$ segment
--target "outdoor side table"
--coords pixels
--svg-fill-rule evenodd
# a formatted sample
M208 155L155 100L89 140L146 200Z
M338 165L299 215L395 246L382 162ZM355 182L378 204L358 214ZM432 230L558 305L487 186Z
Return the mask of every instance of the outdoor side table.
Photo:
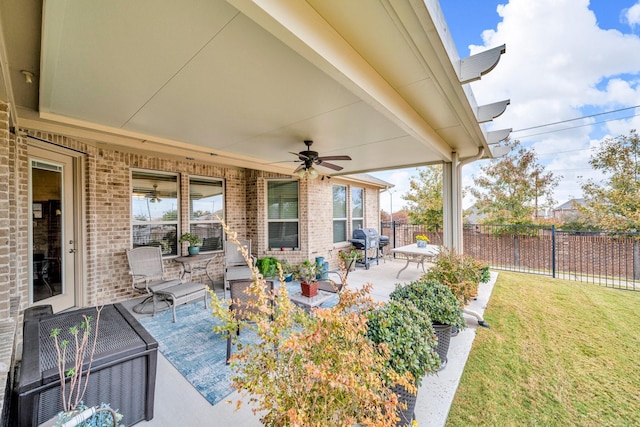
M302 292L298 292L290 294L289 297L290 300L297 305L306 310L310 310L312 308L317 307L335 297L336 295L335 293L319 290L317 295L313 297L307 297L302 295Z
M214 254L198 254L200 255L183 256L174 258L174 261L180 263L180 279L183 280L185 275L189 273L189 282L192 282L192 272L205 270L204 271L211 282L213 287L214 282L208 270L208 266L214 258Z

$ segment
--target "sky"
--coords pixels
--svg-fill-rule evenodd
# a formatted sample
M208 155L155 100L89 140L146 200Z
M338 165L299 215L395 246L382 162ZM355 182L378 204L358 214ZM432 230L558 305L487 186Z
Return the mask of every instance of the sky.
M440 0L440 5L461 59L506 43L506 49L497 66L480 80L470 84L478 106L509 99L510 104L502 115L486 125L486 131L513 128L510 137L535 150L539 162L561 179L554 196L557 205L582 196L581 185L588 179L601 181L603 176L589 166L590 156L605 138L629 134L632 129L640 129L640 0ZM381 209L399 211L406 203L401 197L408 192L410 178L417 175L416 168L373 173L377 177L397 185L394 189L381 195ZM471 186L488 159L463 166L463 187ZM467 194L463 201L464 208L470 207L475 201Z

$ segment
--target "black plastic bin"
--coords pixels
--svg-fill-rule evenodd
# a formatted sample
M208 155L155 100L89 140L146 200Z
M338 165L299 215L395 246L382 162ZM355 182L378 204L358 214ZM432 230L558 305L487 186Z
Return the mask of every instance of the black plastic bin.
M98 340L84 401L88 407L106 403L123 414L123 424L129 426L153 418L158 343L121 304L106 305L101 312L98 334ZM85 313L96 318L96 308L87 308L69 312L25 318L23 356L14 394L12 414L14 425L24 426L36 426L56 416L62 409L56 350L50 332L55 328L61 328L61 337L71 326L80 324Z

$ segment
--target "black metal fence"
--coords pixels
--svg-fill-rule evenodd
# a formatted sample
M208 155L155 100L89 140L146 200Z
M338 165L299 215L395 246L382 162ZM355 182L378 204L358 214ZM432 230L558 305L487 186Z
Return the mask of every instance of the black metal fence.
M464 253L487 263L496 269L545 275L560 278L594 283L608 287L640 291L640 233L611 233L558 230L553 226L509 225L490 225L466 224L463 231ZM417 234L426 234L432 244L442 244L442 232L429 232L423 226L394 222L381 222L381 234L389 236L391 247L399 247L413 243Z

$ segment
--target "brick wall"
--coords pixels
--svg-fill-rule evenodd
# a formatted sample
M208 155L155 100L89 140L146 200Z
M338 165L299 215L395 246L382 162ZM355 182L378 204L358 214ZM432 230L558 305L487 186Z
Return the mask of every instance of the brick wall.
M83 305L122 301L135 295L131 289L125 250L131 247L130 201L132 168L180 174L181 207L180 232L188 231L188 180L190 175L220 178L225 180L225 218L232 230L237 231L240 238L251 238L253 245L253 254L257 256L269 255L295 263L320 256L330 259L336 254L332 240L332 193L330 180L300 180L300 251L267 252L266 213L266 180L275 178L290 179L274 173L208 164L198 163L156 153L129 152L124 148L70 138L64 136L27 130L29 135L82 153L84 187L82 197L83 203L84 242L80 258L84 284L80 297ZM10 243L0 247L0 278L7 274L9 253L16 257L16 280L7 285L8 280L4 280L0 292L19 294L22 298L21 311L28 306L28 188L27 137L14 138L14 153L7 153L10 139L5 137L0 148L0 175L15 181L16 194L5 194L0 186L0 210L9 208L13 211L2 217L11 219L0 223L0 231ZM378 218L377 188L365 188L366 226L376 227ZM208 268L215 280L222 280L223 253L219 253ZM165 259L165 272L168 277L178 277L180 267L170 259ZM8 296L0 298L0 316L7 310ZM193 277L206 282L205 275Z

